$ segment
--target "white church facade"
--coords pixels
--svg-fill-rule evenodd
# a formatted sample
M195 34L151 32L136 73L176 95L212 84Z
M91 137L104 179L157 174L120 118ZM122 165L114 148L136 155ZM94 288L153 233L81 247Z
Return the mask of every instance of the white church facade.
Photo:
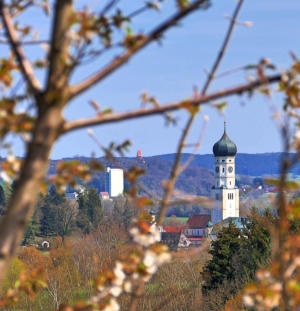
M224 133L220 140L214 144L213 151L215 159L214 163L215 179L215 183L212 189L213 202L212 217L212 223L215 224L220 222L230 217L239 217L239 190L236 185L235 178L235 157L237 152L237 148L234 142L230 140L226 132L226 123L224 123Z

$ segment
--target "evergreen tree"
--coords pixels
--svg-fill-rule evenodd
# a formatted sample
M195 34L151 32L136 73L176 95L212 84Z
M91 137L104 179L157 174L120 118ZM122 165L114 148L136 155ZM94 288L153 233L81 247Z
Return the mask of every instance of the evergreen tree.
M230 221L228 226L223 228L218 234L216 240L212 242L211 249L209 252L212 256L211 260L205 265L202 275L203 275L204 283L202 288L203 294L208 295L210 291L218 289L224 286L226 287L222 299L224 303L228 299L239 290L248 282L254 278L256 270L267 262L270 255L270 235L267 229L253 215L250 220L244 223L243 229L239 229Z
M238 269L237 278L240 279L245 279L245 281L251 280L255 277L255 273L258 268L267 263L271 253L271 245L270 247L271 239L270 234L267 228L262 225L257 219L256 217L252 217L250 221L245 223L244 227L242 231L241 247L238 256L238 263L240 268Z
M233 255L239 253L241 245L240 240L241 231L230 221L228 227L224 227L217 235L217 239L212 242L211 248L209 252L212 256L212 258L206 265L203 270L203 277L205 282L202 288L204 293L206 293L212 289L216 289L226 280L233 280L235 275L235 268L233 264Z
M5 212L6 204L6 200L5 193L4 189L2 185L0 185L0 215L3 215Z
M88 213L87 197L86 192L87 194L87 189L85 188L84 190L79 192L77 197L78 209L78 213L76 219L76 224L81 230L84 234L86 234L90 233L91 229L91 224L89 220Z
M37 209L35 209L34 213L31 219L26 228L23 239L22 244L22 245L26 245L33 244L36 242L36 237L39 233L39 227L37 219Z
M40 222L40 230L43 236L48 236L59 235L59 223L61 219L60 210L59 212L59 207L66 203L66 199L65 194L58 193L55 187L51 186L48 193L45 197L42 203L41 209L42 215Z
M35 243L35 239L38 231L38 227L37 224L32 221L30 221L27 226L25 231L22 243L22 245L28 245L33 244Z
M103 203L98 194L96 189L93 187L85 188L84 191L80 192L77 198L78 206L79 210L76 218L76 222L77 226L81 229L83 233L87 234L91 232L92 229L97 227L100 223L103 217L104 211Z
M103 217L104 211L103 202L98 194L96 188L92 187L88 189L87 194L87 214L90 221L94 228L98 227Z
M11 185L6 184L2 182L0 182L0 215L6 214L5 213L7 204L12 194L13 188L12 189L13 184Z
M42 216L40 222L40 230L42 235L45 236L51 236L55 235L57 226L57 212L55 208L50 203L48 200L44 200L44 201L41 207Z
M48 193L46 197L46 201L53 205L57 206L63 203L65 203L66 199L66 197L64 193L58 193L56 187L52 185L50 188Z
M5 193L2 185L0 185L0 206L4 206L3 207L7 204L6 203Z

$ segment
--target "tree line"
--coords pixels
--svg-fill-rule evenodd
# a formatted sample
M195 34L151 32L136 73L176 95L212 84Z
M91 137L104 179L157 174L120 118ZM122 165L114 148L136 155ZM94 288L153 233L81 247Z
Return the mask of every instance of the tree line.
M128 228L132 219L136 214L136 210L128 201L127 197L116 197L113 201L107 200L105 201L101 199L97 191L94 187L82 186L78 192L75 199L71 199L67 198L66 193L57 191L55 186L52 184L46 194L40 194L33 214L26 228L22 242L22 245L36 244L40 238L50 238L59 237L64 241L65 237L76 235L82 236L89 234L97 229L101 225L113 222L123 228ZM14 184L9 187L0 186L0 215L4 216L6 212L6 206L10 196L13 195Z

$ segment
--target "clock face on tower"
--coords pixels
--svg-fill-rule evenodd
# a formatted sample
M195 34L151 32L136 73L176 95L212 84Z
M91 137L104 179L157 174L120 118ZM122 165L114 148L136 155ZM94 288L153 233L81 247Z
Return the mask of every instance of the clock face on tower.
M231 166L228 167L228 172L231 173L233 172L233 167Z
M215 169L216 173L219 173L219 167L218 165Z

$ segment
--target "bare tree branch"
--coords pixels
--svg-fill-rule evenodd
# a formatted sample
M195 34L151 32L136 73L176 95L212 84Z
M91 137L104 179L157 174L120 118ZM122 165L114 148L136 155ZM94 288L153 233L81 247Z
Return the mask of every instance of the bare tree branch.
M261 78L251 82L215 92L208 95L199 96L193 99L180 101L166 105L161 106L152 108L144 109L139 109L127 112L120 113L106 114L99 115L95 117L73 121L67 122L66 121L62 129L62 133L66 133L75 130L92 126L119 122L139 117L143 117L162 114L169 111L173 111L178 110L184 108L189 108L193 106L198 106L203 104L207 104L210 100L211 101L223 98L234 95L240 95L243 93L251 91L266 84L266 82L271 83L275 83L281 81L281 74L274 75L268 76L262 82Z
M57 13L54 20L53 25L51 41L51 49L49 53L49 68L47 80L47 91L51 91L52 87L59 88L66 88L64 93L68 93L67 83L69 78L69 74L71 69L68 64L69 52L70 39L68 37L68 32L71 25L70 23L71 21L72 10L66 9L71 6L72 0L65 0L61 1L56 1L56 6L55 10Z
M207 91L211 82L215 79L215 75L220 64L222 60L227 48L235 26L237 17L241 8L243 4L244 0L242 0L238 2L238 3L231 19L229 20L231 21L223 42L217 57L208 76L208 78L202 90L202 95L206 94ZM179 168L178 175L183 171L184 171L193 159L194 158L194 154L199 147L200 147L200 143L202 135L202 133L201 133L199 141L193 153L184 164Z
M182 172L180 164L182 151L185 145L185 141L195 118L196 114L191 114L188 120L180 140L178 146L176 156L171 173L169 181L167 185L164 197L161 206L157 223L161 224L164 218L168 205L170 199L174 188L177 177ZM232 34L235 23L236 18L239 12L244 0L240 0L237 5L230 23L230 25L225 37L223 44L222 44L218 55L213 66L205 84L200 95L205 96L206 93L222 60L230 39Z
M135 311L137 307L139 298L142 296L144 288L145 283L141 280L140 279L138 286L134 292L132 293L131 298L130 305L128 310L131 311Z
M71 92L70 97L72 98L85 91L91 87L95 84L99 82L113 72L118 68L123 65L135 54L140 50L146 46L151 42L158 39L166 30L175 25L178 21L182 19L197 9L200 5L205 4L208 0L197 0L191 4L184 9L178 12L160 25L147 35L142 38L136 42L135 46L130 49L128 49L125 53L118 57L105 67L104 68L78 84L71 87Z
M207 121L204 121L202 128L201 132L200 130L200 135L198 140L196 144L195 145L194 149L189 157L185 162L184 164L180 166L178 174L179 175L188 167L193 160L194 158L195 153L197 152L201 145L201 144L204 134L207 123ZM185 146L186 147L187 147L186 143Z
M184 147L186 138L187 138L189 132L194 120L196 114L192 114L189 118L181 137L178 146L176 156L171 173L166 189L161 205L159 212L159 215L157 221L157 225L161 225L165 216L166 211L175 185L176 180L178 176L180 165L182 151Z
M40 81L35 77L33 69L30 63L26 57L19 43L19 39L14 27L12 20L9 13L8 9L4 7L3 0L0 3L0 9L3 22L7 35L8 39L13 51L21 70L23 75L27 82L30 89L35 93L41 89Z
M238 15L243 4L244 0L240 0L237 5L233 15L227 32L214 64L208 76L208 78L203 88L202 93L204 95L208 89L208 88L210 84L214 78L216 72L222 60L227 48L233 32L235 24L236 24L236 19Z

